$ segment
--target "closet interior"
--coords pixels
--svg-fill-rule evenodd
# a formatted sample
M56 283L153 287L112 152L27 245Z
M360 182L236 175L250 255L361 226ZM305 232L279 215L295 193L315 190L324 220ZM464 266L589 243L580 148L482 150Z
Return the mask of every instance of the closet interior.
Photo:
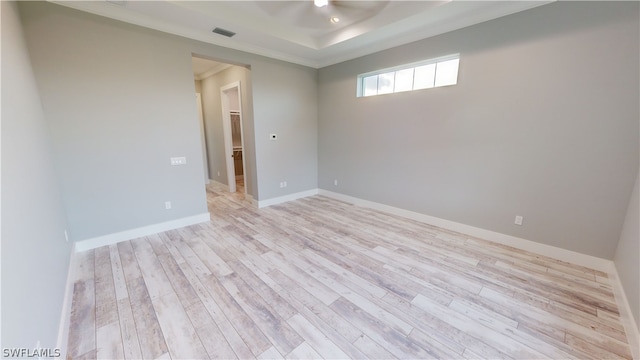
M243 150L241 134L241 125L240 123L241 119L239 111L232 110L230 113L232 136L232 144L234 164L236 183L237 187L241 187L244 186L243 161Z

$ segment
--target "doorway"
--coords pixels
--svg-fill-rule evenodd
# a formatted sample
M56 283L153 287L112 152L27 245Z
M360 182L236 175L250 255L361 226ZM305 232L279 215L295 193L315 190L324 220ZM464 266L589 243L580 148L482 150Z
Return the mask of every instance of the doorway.
M251 90L251 70L248 65L234 64L192 53L193 70L196 93L201 93L201 102L204 120L203 131L206 155L205 173L210 180L210 184L206 186L209 192L222 191L229 191L234 192L240 196L251 198L252 187L256 180L253 171L253 133L250 88Z
M246 171L244 151L244 140L243 133L241 84L240 81L236 81L220 88L224 138L226 163L227 177L229 192L234 192L238 191L246 194L245 177Z

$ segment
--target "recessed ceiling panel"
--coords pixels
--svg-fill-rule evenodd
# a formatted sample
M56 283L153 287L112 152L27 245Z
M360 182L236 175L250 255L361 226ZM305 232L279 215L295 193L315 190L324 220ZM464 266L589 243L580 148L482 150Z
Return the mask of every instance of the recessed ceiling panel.
M313 67L322 67L407 43L461 28L545 4L552 1L407 1L385 0L377 1L341 0L329 1L328 6L317 8L312 0L293 1L59 1L53 1L62 5L123 21L214 44ZM223 28L237 34L232 39L212 33L215 27ZM338 22L330 22L331 17L339 18Z

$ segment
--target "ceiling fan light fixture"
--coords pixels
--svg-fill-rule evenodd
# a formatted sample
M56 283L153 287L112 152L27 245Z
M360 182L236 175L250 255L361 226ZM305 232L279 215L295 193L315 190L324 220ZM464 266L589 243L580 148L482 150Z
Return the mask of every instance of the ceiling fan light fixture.
M328 0L314 0L314 5L317 7L323 7L328 5Z

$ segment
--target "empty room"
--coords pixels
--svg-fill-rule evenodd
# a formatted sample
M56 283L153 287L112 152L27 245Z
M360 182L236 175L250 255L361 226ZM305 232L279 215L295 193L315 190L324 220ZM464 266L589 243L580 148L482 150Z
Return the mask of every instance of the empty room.
M1 344L3 358L140 359L640 359L640 224L638 179L640 154L640 2L481 1L112 1L1 1L1 209Z

